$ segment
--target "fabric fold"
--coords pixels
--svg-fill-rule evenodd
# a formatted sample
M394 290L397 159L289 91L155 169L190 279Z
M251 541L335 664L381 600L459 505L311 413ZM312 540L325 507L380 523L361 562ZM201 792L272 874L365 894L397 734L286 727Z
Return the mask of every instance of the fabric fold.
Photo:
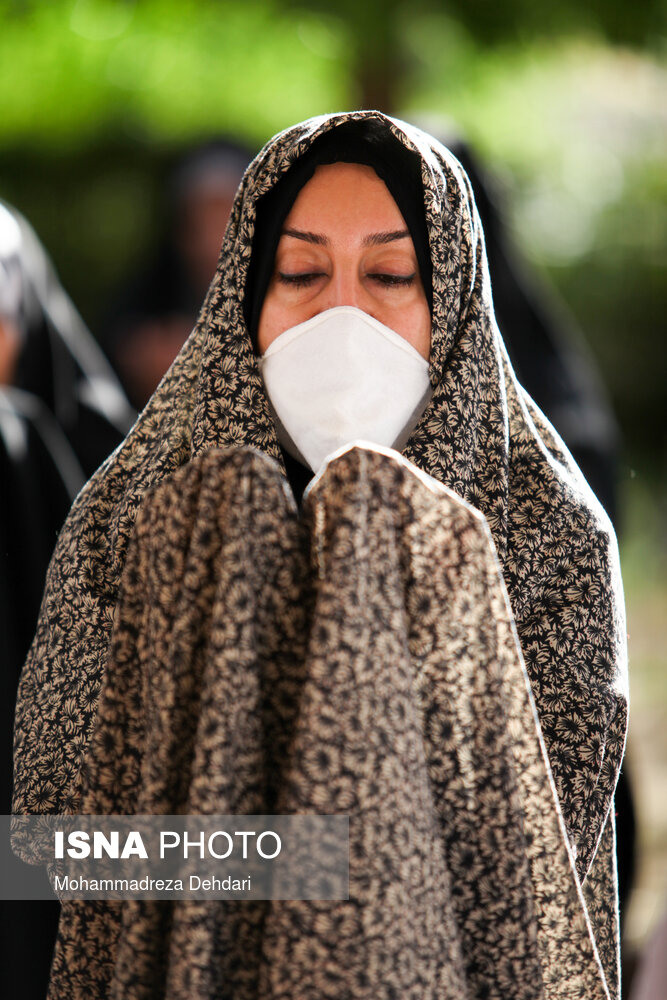
M276 464L253 450L212 451L184 466L151 492L143 503L128 554L96 724L84 765L82 808L87 813L341 813L350 815L350 900L344 901L64 903L50 993L50 1000L97 996L184 1000L343 996L358 998L607 998L607 990L579 888L495 550L485 520L473 508L390 451L355 446L332 459L308 491L299 517Z

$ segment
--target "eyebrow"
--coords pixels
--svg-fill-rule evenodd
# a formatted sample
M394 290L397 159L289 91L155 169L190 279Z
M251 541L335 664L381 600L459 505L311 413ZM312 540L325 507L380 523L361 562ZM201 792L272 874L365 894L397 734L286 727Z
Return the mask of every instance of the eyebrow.
M394 231L382 232L371 234L364 238L363 243L363 247L382 245L406 238L411 238L408 229Z
M361 244L365 247L383 245L402 239L409 238L410 234L408 229L374 233L366 236ZM283 230L282 235L287 236L313 244L325 246L329 245L329 240L324 234L288 228Z

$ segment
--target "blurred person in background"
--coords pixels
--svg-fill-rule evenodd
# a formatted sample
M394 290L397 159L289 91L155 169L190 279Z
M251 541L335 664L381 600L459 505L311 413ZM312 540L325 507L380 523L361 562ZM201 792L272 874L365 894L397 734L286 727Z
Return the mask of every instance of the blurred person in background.
M625 741L627 689L623 603L614 530L558 435L516 380L495 322L482 230L467 176L451 153L427 134L374 111L313 118L278 135L256 156L238 191L213 282L196 327L120 449L89 483L61 533L17 705L14 802L17 812L248 814L307 812L351 814L350 900L331 902L112 904L69 901L63 907L51 981L51 998L128 993L186 998L290 996L561 998L618 996L618 940L613 795ZM336 426L331 412L353 419Z
M216 138L189 151L173 171L165 192L162 223L163 231L153 255L117 294L104 321L103 342L133 404L141 410L155 389L191 331L217 264L221 241L239 182L252 156L248 149L235 140Z
M127 433L136 415L108 361L60 283L50 260L33 229L18 211L3 206L18 224L20 235L20 266L23 292L22 309L23 330L20 349L15 362L12 384L40 398L54 416L74 451L86 479L90 476Z
M1 511L0 522L2 571L0 575L0 600L3 685L8 683L8 697L1 700L9 721L19 668L25 658L34 629L46 570L59 530L74 499L87 477L65 433L44 401L34 394L16 386L17 372L29 338L27 301L29 297L24 267L22 231L15 217L0 203L0 460L2 464ZM3 730L3 740L9 737L6 726Z
M610 401L593 357L573 320L550 287L522 257L515 245L506 222L498 182L481 164L468 143L446 133L440 137L461 162L471 182L484 233L496 318L518 380L546 415L563 438L593 490L615 525L617 521L617 468L620 433Z
M134 415L111 369L59 283L50 262L34 231L17 211L0 202L0 796L3 814L11 812L12 730L18 678L35 629L47 569L57 535L75 497L89 476L128 431ZM45 994L59 906L54 902L0 902L0 992L7 997L42 998Z
M116 376L58 280L48 256L30 225L16 210L0 202L0 385L2 389L2 439L7 472L3 478L4 530L7 534L2 552L5 559L3 612L8 626L3 631L7 661L22 663L34 628L46 568L59 529L76 494L90 476L127 433L135 417Z

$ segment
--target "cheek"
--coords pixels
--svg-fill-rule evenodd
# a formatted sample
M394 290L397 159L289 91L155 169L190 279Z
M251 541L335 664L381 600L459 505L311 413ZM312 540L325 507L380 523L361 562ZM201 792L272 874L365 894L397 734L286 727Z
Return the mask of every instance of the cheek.
M289 309L280 301L280 297L270 290L267 294L261 312L257 336L257 342L260 353L263 354L270 345L278 336L297 322L293 317L293 310Z
M430 356L431 334L431 317L427 302L412 303L401 310L398 316L395 311L387 311L384 316L377 317L382 322L398 333L429 362Z
M269 302L265 299L260 316L257 333L257 344L260 354L263 354L278 334L273 331L276 325L274 311L271 307Z

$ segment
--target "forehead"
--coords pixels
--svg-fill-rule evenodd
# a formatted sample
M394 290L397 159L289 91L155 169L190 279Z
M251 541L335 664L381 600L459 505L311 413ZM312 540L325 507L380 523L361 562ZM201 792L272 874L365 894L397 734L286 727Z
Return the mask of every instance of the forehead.
M301 189L286 219L285 227L304 228L318 232L332 229L349 234L403 228L405 223L398 207L384 182L369 165L350 163L334 163L318 166L312 177Z

